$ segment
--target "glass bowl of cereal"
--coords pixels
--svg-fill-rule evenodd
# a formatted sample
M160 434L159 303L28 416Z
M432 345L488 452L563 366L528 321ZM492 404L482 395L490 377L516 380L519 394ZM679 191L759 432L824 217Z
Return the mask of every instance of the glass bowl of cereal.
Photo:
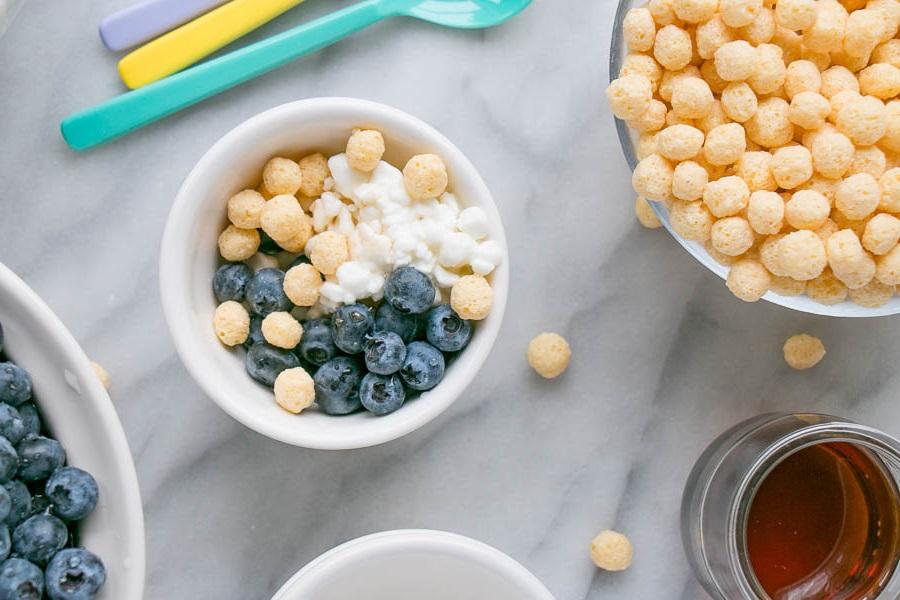
M896 288L900 279L900 102L896 97L900 82L900 42L896 38L900 6L887 0L873 0L848 13L839 2L802 0L649 0L619 0L611 42L608 98L625 158L632 172L640 210L650 206L654 216L693 257L722 278L737 297L750 303L761 299L798 311L827 316L856 317L886 316L900 312Z
M160 272L163 307L177 351L189 372L215 402L237 420L268 437L299 446L324 449L360 448L387 442L425 425L454 403L481 368L497 336L505 308L509 277L506 239L498 211L484 181L462 152L432 127L396 109L368 101L344 98L317 98L282 105L246 121L216 143L189 174L174 203L163 238Z

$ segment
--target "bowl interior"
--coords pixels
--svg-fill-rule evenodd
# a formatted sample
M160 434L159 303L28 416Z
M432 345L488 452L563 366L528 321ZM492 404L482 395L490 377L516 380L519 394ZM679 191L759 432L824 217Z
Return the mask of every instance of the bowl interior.
M0 263L0 318L4 331L6 355L32 374L35 399L52 433L66 448L69 464L88 471L96 478L100 492L97 508L81 525L79 543L102 558L108 570L108 579L99 598L112 600L141 597L144 577L144 536L142 510L136 475L123 430L108 395L102 387L79 346L55 315L16 275Z
M296 102L278 107L251 119L228 134L204 156L183 185L169 218L162 246L161 284L165 313L180 356L191 373L209 395L233 417L266 436L306 447L331 449L363 447L385 442L410 432L438 415L459 395L483 363L498 332L503 315L508 284L508 258L492 275L496 303L489 317L478 324L469 347L456 358L439 386L410 401L394 414L379 418L364 412L342 417L328 416L314 408L295 416L276 406L271 390L253 381L244 370L244 351L227 349L216 338L211 321L216 302L211 290L212 277L219 262L216 239L226 223L225 204L230 196L244 188L256 186L264 163L276 154L297 158L317 150L327 156L342 151L353 128L366 126L384 132L387 149L386 160L401 167L412 155L429 151L439 155L449 164L450 188L464 206L480 206L488 212L492 225L490 237L500 242L506 255L506 242L499 214L483 181L464 155L436 130L398 110L370 102L347 99L324 98Z
M372 535L349 542L321 556L298 573L274 596L272 600L347 600L359 598L370 600L457 600L461 598L476 600L552 600L552 595L534 576L518 563L492 547L458 535L429 531L396 531Z
M794 310L817 315L845 317L870 317L885 316L900 313L900 297L895 296L883 306L876 308L866 308L858 305L849 300L833 306L822 305L805 296L782 296L770 291L763 296L764 300ZM675 233L670 224L665 206L659 202L649 202L652 208L671 235L698 261L720 277L726 279L729 271L728 267L717 262L700 243L685 240ZM628 50L623 37L623 21L629 9L644 5L641 0L620 0L614 24L610 53L609 73L611 81L615 79L620 70ZM633 170L638 162L635 149L638 137L623 121L616 119L617 133L628 165Z

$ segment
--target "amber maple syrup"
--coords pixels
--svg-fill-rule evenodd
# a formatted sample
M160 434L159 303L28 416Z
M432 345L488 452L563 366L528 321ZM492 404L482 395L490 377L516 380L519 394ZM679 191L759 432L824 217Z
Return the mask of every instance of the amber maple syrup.
M891 577L900 556L900 495L893 479L882 461L867 450L853 444L832 442L813 445L790 455L774 467L761 483L752 501L747 521L746 536L747 554L756 578L763 590L774 600L861 600L875 598Z

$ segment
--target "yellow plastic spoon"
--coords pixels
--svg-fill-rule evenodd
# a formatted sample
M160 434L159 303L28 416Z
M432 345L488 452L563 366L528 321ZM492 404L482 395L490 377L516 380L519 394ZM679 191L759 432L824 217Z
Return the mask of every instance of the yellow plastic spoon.
M134 89L147 85L184 69L250 32L301 3L304 0L233 0L220 7L154 40L123 57L118 64L119 72L123 81L129 88Z

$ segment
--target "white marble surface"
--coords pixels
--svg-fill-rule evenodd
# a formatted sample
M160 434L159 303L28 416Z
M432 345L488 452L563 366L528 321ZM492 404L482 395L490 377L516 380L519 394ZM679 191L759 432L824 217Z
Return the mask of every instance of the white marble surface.
M719 279L697 265L665 232L641 230L632 216L629 176L602 96L614 0L540 0L513 22L492 32L456 32L404 20L387 23L129 138L81 155L67 149L57 131L63 116L119 92L114 57L101 47L95 24L129 0L29 0L0 45L0 199L0 257L43 296L84 345L113 374L113 397L133 449L145 503L148 547L147 598L268 598L298 567L338 543L373 531L411 527L444 529L476 537L509 553L537 574L560 600L604 598L666 600L702 598L680 549L678 510L682 484L700 449L726 426L766 410L799 409L840 413L900 435L900 405L895 398L900 343L893 322L816 319L765 304L747 306L733 299ZM407 438L366 451L316 453L271 442L234 422L201 393L178 362L164 325L157 284L157 249L170 203L190 167L217 138L247 117L285 101L320 95L358 96L393 104L433 123L468 153L491 186L504 217L515 265L507 320L491 358L466 395L443 416ZM523 351L532 334L556 329L569 337L575 353L571 370L557 382L540 381L526 366ZM624 574L599 573L588 560L587 546L594 533L610 526L629 533L636 547L635 565ZM791 373L779 356L783 338L801 329L821 335L830 349L824 364L809 373ZM287 17L259 32L258 38L350 2L310 0Z

